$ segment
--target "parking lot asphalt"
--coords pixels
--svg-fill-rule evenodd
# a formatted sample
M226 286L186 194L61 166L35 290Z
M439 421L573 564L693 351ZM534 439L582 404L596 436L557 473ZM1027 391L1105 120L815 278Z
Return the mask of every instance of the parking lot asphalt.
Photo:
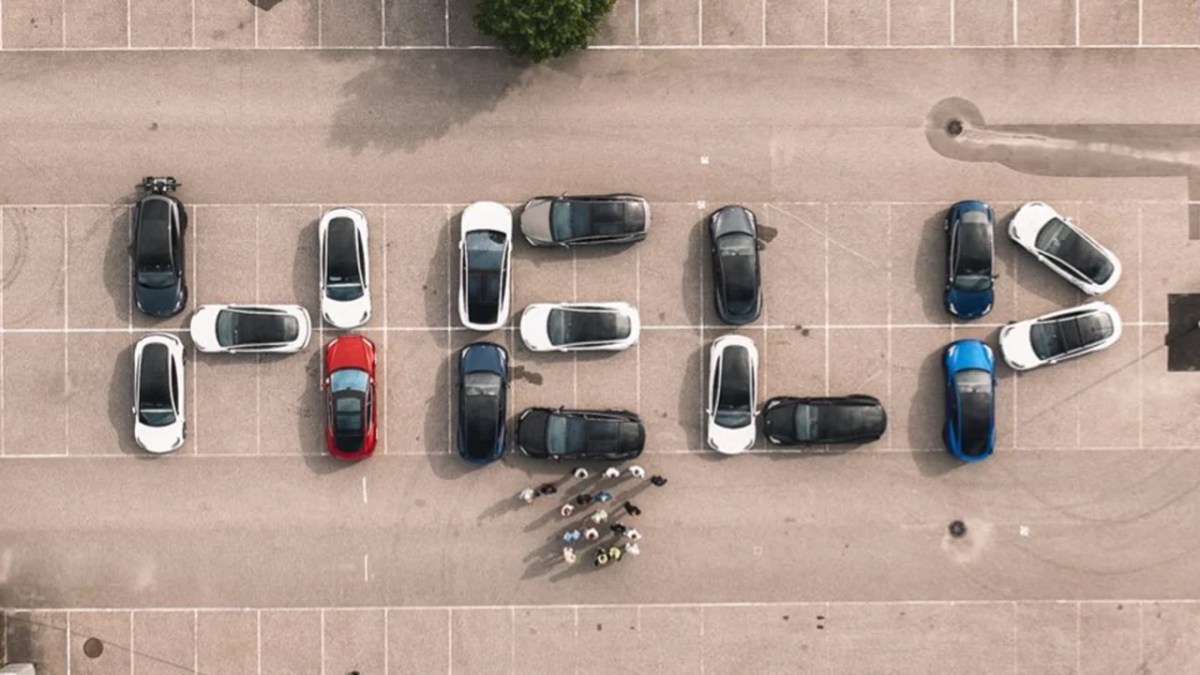
M63 635L109 635L127 650L88 673L129 670L138 622L165 619L193 641L162 660L200 662L202 608L253 610L256 665L287 673L296 649L272 646L272 635L307 636L326 646L329 610L275 616L281 608L352 608L371 631L406 606L430 622L412 633L450 644L437 658L462 671L518 671L518 638L496 640L510 662L465 650L455 634L527 635L531 614L553 625L590 626L590 613L638 611L631 633L660 651L673 630L699 630L705 673L813 659L816 669L894 661L899 672L924 672L930 663L903 648L868 657L865 644L927 644L964 620L978 627L944 663L948 672L1029 670L1062 656L1065 672L1114 663L1115 645L1136 646L1137 664L1194 664L1189 602L1164 607L1154 602L1196 599L1196 375L1166 372L1167 294L1200 289L1189 217L1188 157L1131 175L1132 145L1071 146L1081 161L1055 162L1056 138L1032 138L1033 161L995 142L979 161L951 157L934 119L947 98L971 101L991 125L1048 125L1069 140L1072 127L1146 125L1185 142L1198 113L1169 91L1200 77L1193 52L1025 52L600 52L522 71L495 53L0 53L8 99L0 112L3 291L0 295L0 606L52 610L32 639L9 619L8 640L28 653ZM549 503L516 508L517 490L565 472L516 458L472 472L450 454L452 352L480 335L462 330L453 311L456 217L468 201L614 189L640 191L653 201L650 238L630 249L572 254L516 248L513 307L541 300L630 300L646 323L639 347L615 356L576 358L526 353L511 329L490 335L514 351L513 405L619 405L641 412L649 429L645 466L671 478L664 489L641 488L643 556L602 572L551 565L560 526ZM130 346L145 330L182 330L186 317L151 324L131 312L125 249L132 184L148 173L174 173L190 211L191 302L298 302L316 310L315 221L326 206L362 205L372 225L378 309L364 333L383 346L380 454L350 467L322 457L318 343L335 332L324 328L304 354L280 358L190 356L189 444L175 456L149 460L130 447ZM941 312L942 214L955 199L988 198L1002 220L1026 199L1044 199L1075 218L1123 259L1126 275L1108 299L1126 319L1123 340L1107 352L1028 374L1000 370L999 451L983 465L956 466L941 449L940 348L956 337L993 337L1002 323L1079 302L1081 297L997 233L999 301L982 324L953 323ZM764 226L765 312L759 323L739 330L759 343L762 395L868 392L885 401L891 425L882 442L843 453L775 453L761 443L751 455L721 460L703 447L701 405L706 346L725 331L712 312L700 219L726 200L755 208ZM804 602L841 615L837 645L773 660L772 646L801 644L778 608ZM761 640L762 649L735 660L714 636ZM696 672L683 650L654 652L680 672ZM227 626L245 648L249 615L220 616ZM642 604L672 629L641 631ZM989 129L977 124L961 140L987 146ZM968 527L961 540L947 534L956 519ZM74 637L55 653L81 656Z

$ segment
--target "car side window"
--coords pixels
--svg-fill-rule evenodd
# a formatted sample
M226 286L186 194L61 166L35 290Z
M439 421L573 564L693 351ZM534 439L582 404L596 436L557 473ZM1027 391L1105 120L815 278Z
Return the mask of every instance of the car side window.
M171 357L169 364L171 395L172 406L177 409L179 405L179 392L180 390L178 378L178 374L175 360Z
M716 376L710 394L711 398L710 403L710 407L711 411L715 412L717 408L717 402L719 399L719 394L721 387L721 362L719 356L718 358L716 368Z

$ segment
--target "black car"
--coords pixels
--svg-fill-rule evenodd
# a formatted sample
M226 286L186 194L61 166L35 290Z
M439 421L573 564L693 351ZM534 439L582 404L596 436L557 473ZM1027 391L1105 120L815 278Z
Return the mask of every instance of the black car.
M887 416L879 400L869 395L853 395L844 397L816 397L812 398L776 397L768 400L763 408L764 432L770 443L783 445L808 444L863 443L878 440L886 430Z
M638 457L644 448L646 430L637 414L622 410L588 410L537 408L528 408L519 416L517 430L517 441L522 452L529 457L548 459L597 460L626 460Z
M712 259L714 297L716 309L722 321L729 324L740 325L751 322L759 317L762 304L761 281L761 269L755 216L750 210L738 205L730 205L717 210L707 219Z
M506 449L506 427L508 376L508 352L502 347L493 343L481 342L468 345L461 350L458 368L458 420L456 442L457 451L464 460L480 464L491 462L501 457Z
M626 244L643 240L650 225L650 208L645 199L632 193L588 196L548 196L535 198L526 203L521 214L521 231L530 245L570 247L579 245Z
M131 251L134 300L138 310L150 316L161 318L178 314L186 306L188 291L184 277L185 256L183 236L187 226L186 212L181 202L169 194L180 185L171 177L161 178L147 177L140 186L147 192L133 206Z

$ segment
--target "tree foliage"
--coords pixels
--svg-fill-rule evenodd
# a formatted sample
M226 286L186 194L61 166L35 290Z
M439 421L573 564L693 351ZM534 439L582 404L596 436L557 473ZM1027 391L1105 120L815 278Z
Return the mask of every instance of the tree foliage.
M480 0L474 16L475 25L482 33L495 37L508 52L516 56L538 62L559 57L587 46L588 41L596 32L602 19L612 10L615 0Z

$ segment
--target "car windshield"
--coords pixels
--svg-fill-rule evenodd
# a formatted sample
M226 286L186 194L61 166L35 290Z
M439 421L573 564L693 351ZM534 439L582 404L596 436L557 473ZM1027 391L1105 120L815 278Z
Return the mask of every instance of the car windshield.
M225 347L277 344L290 342L299 336L299 324L295 317L282 313L226 310L219 311L216 322L216 333L219 344Z
M747 349L740 347L731 347L724 351L719 368L719 387L715 417L715 422L720 426L727 428L740 428L748 425L752 422L751 377L750 357Z
M588 204L579 202L558 201L552 204L550 217L552 238L556 241L567 241L580 236L586 236L588 216Z
M982 292L992 287L992 263L990 227L986 222L963 221L958 224L957 231L957 247L953 286L959 290L970 292Z
M550 415L547 422L546 433L546 447L550 454L557 455L579 454L583 452L587 445L587 423L582 419L560 415Z
M338 217L330 221L327 231L326 246L327 265L326 272L326 295L333 300L348 301L360 298L364 293L360 263L360 243L355 225L351 219Z
M138 415L141 422L146 425L155 427L166 426L174 423L176 418L170 380L170 357L168 349L163 344L150 344L142 351L138 391Z
M718 252L723 283L723 293L727 304L732 311L740 313L749 310L757 298L756 285L756 265L757 243L754 237L748 234L739 232L725 235L718 240Z
M969 369L957 372L955 378L958 395L962 449L966 454L979 454L985 451L989 442L992 414L992 382L990 373L981 369Z
M1034 247L1063 262L1094 283L1102 284L1108 281L1114 270L1113 262L1090 241L1082 236L1067 223L1058 218L1054 218L1038 232Z
M503 291L503 270L507 238L503 233L495 231L476 231L467 233L465 247L466 263L464 269L468 310L468 314L472 321L486 323L494 322L498 315Z
M1109 316L1101 311L1088 314L1035 323L1030 330L1030 338L1033 350L1039 359L1046 360L1081 350L1106 339L1113 334L1113 324Z
M568 309L555 308L549 312L547 329L550 341L553 345L560 346L584 343L609 342L627 339L631 333L631 323L628 317L614 310L591 310L578 308Z

